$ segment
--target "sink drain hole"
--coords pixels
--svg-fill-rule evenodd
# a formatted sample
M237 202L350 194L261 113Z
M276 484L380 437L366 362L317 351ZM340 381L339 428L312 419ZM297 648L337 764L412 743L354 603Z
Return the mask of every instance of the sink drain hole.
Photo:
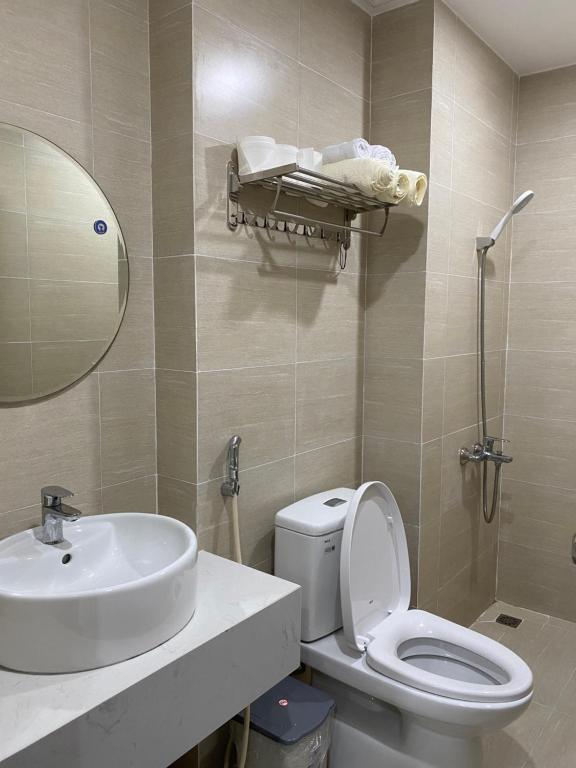
M62 564L67 564L71 561L72 557L72 555L70 554L65 554L62 558Z

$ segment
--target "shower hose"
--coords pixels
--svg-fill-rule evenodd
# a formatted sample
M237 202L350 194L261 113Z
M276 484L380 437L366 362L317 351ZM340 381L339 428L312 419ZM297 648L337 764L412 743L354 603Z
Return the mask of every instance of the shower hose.
M480 357L480 378L481 412L483 435L483 445L486 445L487 431L486 384L485 324L486 305L485 290L485 280L487 248L483 248L480 254L479 265L479 288L480 292L479 311L479 335ZM488 524L492 522L496 513L499 491L501 464L495 464L494 483L490 510L488 506L488 460L483 460L482 493L482 503L484 519Z
M242 564L242 559L239 518L238 501L238 494L231 495L232 515L234 557L237 563ZM237 768L245 768L249 742L250 720L250 707L248 706L243 711L243 732L240 753L237 757ZM230 735L227 746L224 761L224 768L230 768L230 764L233 747L233 741Z

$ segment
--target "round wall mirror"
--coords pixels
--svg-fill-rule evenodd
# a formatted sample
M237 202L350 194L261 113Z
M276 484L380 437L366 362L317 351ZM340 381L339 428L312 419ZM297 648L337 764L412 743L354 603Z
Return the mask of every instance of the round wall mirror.
M64 151L40 136L12 125L0 124L0 404L19 403L41 398L66 388L89 372L105 354L118 332L127 302L129 275L126 247L119 224L110 203L92 177Z

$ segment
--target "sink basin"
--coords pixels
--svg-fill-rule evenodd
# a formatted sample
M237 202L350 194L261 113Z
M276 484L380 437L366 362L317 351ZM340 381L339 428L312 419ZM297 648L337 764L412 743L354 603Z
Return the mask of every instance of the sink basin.
M192 618L196 605L197 540L188 526L172 518L153 514L118 513L82 518L76 523L64 523L65 542L56 546L40 543L34 530L19 533L0 542L0 665L25 672L50 673L80 671L109 665L143 653L161 644L179 632Z

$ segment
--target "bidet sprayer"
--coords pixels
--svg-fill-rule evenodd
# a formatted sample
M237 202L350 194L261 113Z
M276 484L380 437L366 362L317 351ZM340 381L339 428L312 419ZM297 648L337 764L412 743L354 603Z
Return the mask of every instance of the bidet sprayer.
M230 440L228 445L227 462L228 473L227 478L221 485L221 492L223 496L237 496L240 490L239 475L239 448L242 440L239 435L234 435Z

